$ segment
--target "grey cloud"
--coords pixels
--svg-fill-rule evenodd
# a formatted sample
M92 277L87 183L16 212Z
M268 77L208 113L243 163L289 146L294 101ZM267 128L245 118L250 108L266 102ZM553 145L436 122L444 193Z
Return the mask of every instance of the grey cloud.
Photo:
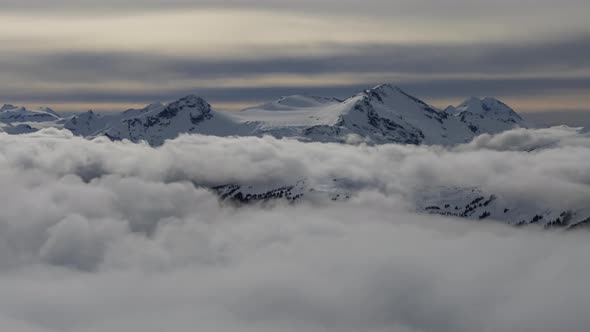
M577 69L582 71L590 68L590 47L587 42L588 36L583 35L576 38L520 44L425 44L421 45L405 44L369 44L347 45L326 43L315 47L330 50L328 55L316 56L286 56L276 55L267 47L249 46L245 48L256 52L256 58L245 58L238 55L222 60L207 58L195 58L133 53L110 52L96 53L61 53L46 55L17 55L5 57L0 64L3 69L24 77L62 82L93 79L98 81L129 79L144 80L202 78L221 78L249 76L256 74L300 74L305 75L347 73L390 73L419 75L446 74L485 74L536 74L540 72L558 73L566 70ZM285 46L280 49L303 49L309 46Z
M238 58L225 60L201 59L127 53L70 53L41 56L6 57L0 60L0 66L6 74L3 85L18 78L21 83L41 81L54 84L105 83L129 80L152 87L143 91L129 91L119 88L70 88L51 92L5 88L0 94L1 100L16 102L22 100L29 102L54 100L58 102L73 101L90 103L99 101L116 102L148 102L175 98L182 94L196 92L214 102L255 102L272 99L282 95L306 92L343 98L369 86L382 82L362 82L362 77L357 84L321 87L302 86L221 88L213 86L196 90L189 86L174 89L166 88L167 83L180 80L250 78L259 75L284 74L305 75L321 82L323 75L347 73L351 75L373 73L408 77L394 82L425 98L462 98L471 95L516 96L533 96L549 92L566 94L572 91L586 91L590 85L589 78L583 75L571 78L559 78L560 71L577 69L582 72L590 70L590 48L583 37L566 40L522 45L507 44L457 45L358 45L354 46L332 45L327 47L334 50L333 55L310 57L287 57L264 55L265 48L257 59ZM435 78L437 74L457 77L480 76L477 78ZM489 78L490 74L502 75L506 78ZM546 73L542 78L533 78L540 73ZM551 78L545 75L552 73L558 77ZM156 92L152 91L159 85L163 87Z
M330 16L330 22L339 22L333 17L342 17L342 24L357 19L371 24L372 20L401 22L410 31L419 25L433 31L439 27L450 37L454 34L461 35L464 28L482 34L478 41L466 40L464 44L433 43L429 45L381 44L333 45L329 39L323 45L308 45L304 39L296 46L297 54L306 49L315 50L326 48L331 51L322 56L278 56L272 52L281 49L285 55L291 46L275 44L265 47L248 42L244 45L233 45L246 54L254 54L257 58L229 57L224 60L197 57L168 57L151 54L119 53L115 50L105 50L101 53L66 53L63 48L55 54L46 55L18 52L38 43L53 44L53 39L31 40L8 36L2 42L4 50L0 65L3 76L0 80L0 99L22 103L53 100L90 102L97 101L136 103L174 97L192 89L179 87L173 92L162 88L158 95L148 92L128 91L127 99L120 87L81 90L70 86L80 84L129 82L155 86L191 79L242 79L254 81L256 75L299 75L322 84L322 75L341 74L364 76L371 74L409 77L397 83L413 88L425 97L459 98L466 95L531 96L538 94L581 94L587 92L590 53L587 41L589 32L585 14L590 8L587 1L577 0L560 1L536 0L517 1L511 0L489 1L380 0L308 1L245 0L217 1L160 0L88 1L59 0L53 1L25 0L5 0L0 5L3 11L14 17L57 15L62 19L104 15L108 17L160 13L169 10L191 10L228 9L238 13L246 10L266 13L271 16L278 13L315 19ZM308 87L289 87L294 89L258 89L222 92L211 87L213 102L247 102L277 97L276 91L297 92ZM507 77L507 82L496 79L489 82L432 79L444 75L477 77L483 81L494 75ZM332 87L324 90L332 95L343 97L352 92L352 86L339 89ZM29 83L52 85L44 89L22 89ZM354 88L379 83L359 78ZM524 87L526 77L555 77L528 81L534 87ZM577 74L577 83L561 81L562 77ZM239 101L238 96L248 91L257 96L248 95ZM465 85L467 91L457 91L459 85ZM434 83L446 83L450 84L437 88ZM59 83L69 85L60 91ZM488 43L485 36L496 36Z
M459 151L470 150L490 149L500 151L531 151L550 147L565 146L571 147L578 146L587 146L588 140L584 137L580 137L580 129L564 126L558 126L556 127L546 128L534 130L518 129L509 131L495 135L484 134L476 138L471 142L457 147Z
M51 227L47 230L48 238L41 248L39 254L41 258L51 264L65 266L69 266L86 270L90 270L101 262L104 251L110 243L118 236L122 236L127 232L126 225L120 222L105 220L90 220L78 215L70 215Z
M590 322L586 312L590 302L586 285L590 271L583 262L590 247L585 231L565 233L507 227L493 222L468 222L412 213L411 196L423 186L477 186L510 195L523 202L540 202L548 208L590 199L590 139L562 128L540 131L513 131L505 135L557 138L561 144L535 153L490 150L490 145L448 150L442 148L389 145L376 147L307 143L269 138L221 138L185 135L155 150L146 145L98 139L90 142L53 128L25 136L0 135L0 307L0 325L15 331L148 331L201 329L213 331L471 331L585 331ZM222 205L211 192L193 184L250 183L304 178L316 183L343 177L365 184L367 189L345 203L306 200L297 205L272 204L238 209ZM491 139L506 144L503 135Z
M73 102L86 104L89 108L93 108L93 103L110 102L130 103L143 105L156 101L170 101L189 94L197 94L215 105L219 103L235 102L253 105L260 102L275 100L282 96L296 94L307 94L343 98L349 97L363 90L385 82L372 82L374 83L331 86L307 86L299 85L276 87L217 87L197 88L191 87L170 89L164 87L155 91L127 91L119 89L106 89L74 88L59 92L29 91L6 89L0 91L0 100L16 104L39 103L49 104L64 102ZM507 79L441 79L419 80L397 80L391 83L401 86L407 91L429 102L435 99L450 98L461 100L471 96L493 96L501 98L529 96L533 98L547 93L555 94L559 93L566 94L579 91L583 94L590 84L590 78L517 78ZM553 121L553 124L563 124L563 120ZM539 111L547 110L539 104ZM567 104L567 98L556 97L556 99L562 98ZM112 109L111 111L120 111L123 109ZM583 112L580 117L588 117Z
M212 0L171 0L165 2L161 0L126 0L122 1L108 0L98 2L90 0L55 0L50 3L38 0L4 0L2 4L6 10L28 11L69 10L81 11L92 10L106 11L111 14L119 12L132 12L184 8L207 8L280 10L278 11L294 10L307 13L338 14L347 13L378 16L389 15L397 15L402 16L411 15L415 17L434 19L466 19L472 17L480 18L495 15L515 16L525 14L531 15L548 14L552 12L554 16L560 17L565 14L589 8L587 2L582 0L565 0L557 7L554 2L549 0L528 0L516 2L512 0L501 0L490 2L476 2L465 0L454 0L442 2L430 0L363 0L343 0L339 1L329 0L312 1L308 0L291 1L271 0L229 0L221 2Z
M590 128L590 109L576 110L568 110L564 110L540 112L536 112L524 114L527 120L540 126L546 126L566 125L574 127L578 126Z

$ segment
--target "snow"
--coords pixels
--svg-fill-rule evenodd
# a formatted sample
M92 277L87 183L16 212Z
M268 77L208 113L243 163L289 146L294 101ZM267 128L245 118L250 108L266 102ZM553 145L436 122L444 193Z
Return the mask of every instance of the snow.
M277 101L264 104L250 108L244 109L234 116L235 120L242 123L249 122L256 122L263 123L268 127L282 126L289 127L307 127L317 125L333 125L338 121L338 117L344 110L345 105L335 100L313 98L296 95L281 98Z
M298 110L306 108L316 108L332 104L335 104L341 102L337 99L333 98L329 98L314 96L299 95L283 96L279 100L268 103L250 108L242 110L242 112L248 112L260 110L265 111L283 111Z

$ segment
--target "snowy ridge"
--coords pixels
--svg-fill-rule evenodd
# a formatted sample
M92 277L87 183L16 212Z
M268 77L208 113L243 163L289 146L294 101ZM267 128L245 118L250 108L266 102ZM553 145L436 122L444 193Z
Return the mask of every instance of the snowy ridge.
M240 185L232 184L213 187L212 190L217 193L222 201L241 204L262 203L277 201L284 201L292 203L310 199L313 201L328 199L332 201L345 201L351 197L351 190L342 185L341 181L334 179L332 185L318 184L312 185L305 179L301 179L292 184L258 185Z
M416 210L420 212L465 218L482 221L487 219L501 221L515 226L540 225L546 228L557 228L572 229L590 226L590 207L566 207L558 209L541 208L528 202L520 202L506 199L498 195L484 192L477 188L445 188L424 188L418 191L420 194L415 198Z
M557 228L570 230L590 227L590 207L564 207L560 209L541 208L528 201L518 201L507 199L499 195L484 192L478 188L444 187L434 187L417 189L414 199L415 212L463 218L481 222L486 221L497 221L516 226L540 226L546 228ZM313 185L304 180L300 180L293 184L257 185L224 185L210 188L219 195L222 201L240 204L266 203L276 201L285 201L293 204L302 201L330 200L335 201L346 201L363 188L355 188L342 179L335 179L329 184Z

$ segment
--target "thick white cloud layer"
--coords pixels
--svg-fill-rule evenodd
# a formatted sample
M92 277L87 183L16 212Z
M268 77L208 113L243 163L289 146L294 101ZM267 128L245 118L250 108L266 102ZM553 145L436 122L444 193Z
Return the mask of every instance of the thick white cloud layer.
M413 213L413 196L427 186L475 186L515 199L547 207L582 206L590 201L590 139L566 128L554 128L541 131L520 130L478 140L454 149L389 145L376 147L306 143L268 138L221 138L185 135L157 149L144 145L98 139L90 142L53 128L25 136L0 136L0 327L12 331L276 331L586 331L590 323L587 313L590 303L587 232L551 232L530 228L518 229L491 222L469 222ZM363 188L348 202L305 200L296 205L276 204L235 208L220 203L214 194L202 187L231 183L254 184L295 181L302 178L318 186L343 177ZM511 151L514 146L544 148L530 152Z

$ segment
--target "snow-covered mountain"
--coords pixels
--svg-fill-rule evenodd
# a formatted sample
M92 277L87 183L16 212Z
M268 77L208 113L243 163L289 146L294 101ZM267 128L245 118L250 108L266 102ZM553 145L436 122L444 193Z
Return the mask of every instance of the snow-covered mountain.
M529 126L525 120L512 109L502 102L494 98L487 97L482 99L474 97L471 97L458 106L449 106L445 111L460 119L474 134L478 135L486 133L491 134L495 134L518 127L523 128L528 128Z
M426 188L419 191L419 195L415 198L416 210L420 212L465 218L475 220L482 220L489 219L502 221L515 226L540 225L546 228L559 228L572 229L590 226L590 209L586 206L567 207L559 209L554 209L539 205L534 202L506 198L496 194L483 192L478 188L462 188L458 187L450 188L439 188Z
M414 198L414 208L416 212L463 218L475 221L495 220L516 226L524 226L537 225L546 228L558 228L567 229L590 228L590 208L586 206L575 206L552 209L527 200L509 199L496 194L484 192L478 188L444 187L431 187L418 189ZM360 188L351 185L344 179L334 179L321 185L309 183L304 179L291 184L287 183L260 186L243 184L233 184L218 186L211 189L219 195L221 200L225 202L238 204L263 203L277 201L282 201L293 203L300 201L311 201L315 202L319 200L346 201L356 194Z
M277 137L296 137L308 141L337 142L356 141L360 140L377 144L392 143L415 144L436 144L447 145L467 142L473 137L473 133L457 119L444 112L437 109L391 85L382 85L366 90L343 101L335 99L303 96L294 96L284 97L275 102L265 104L243 110L236 117L240 122L256 124L256 129L252 134L257 135L268 134Z
M211 106L203 99L194 95L189 95L167 105L159 104L153 104L141 110L129 110L121 116L120 120L104 131L104 135L116 140L127 139L134 141L145 141L154 146L163 144L165 140L174 138L183 133L194 133L219 136L228 136L246 134L245 130L248 126L235 122L229 115L212 110Z
M332 99L321 99L317 97L295 96L284 97L276 102L262 105L241 111L234 118L237 122L256 126L249 134L258 136L265 135L271 135L277 137L292 137L307 141L326 142L346 142L352 140L361 140L379 144L393 142L408 144L420 144L423 140L423 133L418 129L399 117L379 113L369 95L362 93L343 101Z
M86 112L78 115L75 115L67 119L64 123L64 128L70 130L74 135L86 137L91 137L99 134L106 129L113 121L112 117L104 116L96 113L91 110Z
M29 111L22 107L6 105L1 108L0 121L5 132L18 134L30 132L49 126L68 129L76 135L90 138L103 135L115 140L128 139L135 142L145 141L154 146L161 145L168 139L187 133L221 136L260 136L269 135L279 138L292 138L313 142L328 142L382 144L391 143L441 145L454 145L464 143L483 133L494 134L517 126L527 127L526 122L511 109L500 101L490 98L481 99L473 98L456 107L450 107L442 111L392 85L380 85L374 88L365 90L345 100L321 97L299 95L287 96L275 101L248 108L236 113L217 112L203 99L192 94L168 104L154 103L140 109L131 109L118 114L101 115L90 111L64 119L47 107Z
M60 119L59 115L48 107L42 107L37 109L29 110L24 107L20 107L9 104L4 104L0 109L0 122L7 123L41 122L47 122L54 121Z
M284 97L276 101L245 109L237 113L215 112L206 101L194 95L187 96L167 105L157 103L138 110L129 110L115 116L100 116L90 112L70 118L64 126L75 134L87 137L105 135L113 139L127 139L137 142L142 140L156 146L183 133L194 133L221 136L258 136L269 135L280 138L287 137L316 142L365 142L373 144L398 143L409 144L431 144L452 145L469 141L474 135L460 120L419 100L396 87L389 85L383 85L367 90L345 100L330 98L297 95Z
M62 119L59 114L47 107L42 107L30 110L24 107L12 105L13 104L4 104L0 109L0 131L9 134L25 134L34 132L44 127L53 126L59 126L58 122Z
M363 94L367 96L370 103L375 109L380 116L395 121L399 119L408 123L415 128L422 132L423 138L420 143L425 144L429 144L451 145L466 142L473 138L473 134L462 124L448 114L403 91L399 88L391 85L381 85L373 89L367 90Z

